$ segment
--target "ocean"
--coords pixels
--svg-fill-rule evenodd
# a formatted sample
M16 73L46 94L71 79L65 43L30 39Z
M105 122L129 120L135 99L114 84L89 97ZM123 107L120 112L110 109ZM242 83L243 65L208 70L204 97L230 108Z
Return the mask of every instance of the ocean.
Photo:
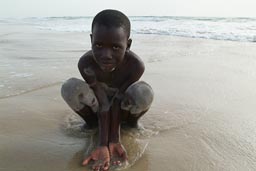
M245 42L256 42L256 18L225 18L203 17L183 17L161 16L132 16L128 18L130 18L132 26L132 34L147 34L166 35L186 37L199 38L219 40L238 41ZM44 17L40 18L36 17L17 19L12 18L6 19L0 19L0 24L5 23L13 23L26 24L30 25L39 29L47 30L51 30L63 32L90 32L91 28L92 17L72 17L68 16L66 17Z

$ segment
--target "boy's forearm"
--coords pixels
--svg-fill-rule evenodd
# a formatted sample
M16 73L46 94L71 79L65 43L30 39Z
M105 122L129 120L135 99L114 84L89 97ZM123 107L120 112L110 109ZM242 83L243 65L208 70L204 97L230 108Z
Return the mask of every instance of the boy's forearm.
M110 121L109 123L110 119L109 112L99 112L98 114L99 130L99 146L107 146L109 141L109 131L110 127L109 129Z
M111 113L110 117L111 115L110 133L109 138L109 142L116 143L120 142L120 125L121 121L120 112L120 102L119 100L115 100L112 107Z
M99 103L99 109L97 113L99 126L99 145L102 146L106 146L108 145L109 137L110 121L109 108L109 104L106 93L96 84L96 85L92 87L97 98Z
M93 90L98 101L99 105L99 110L97 111L101 112L104 112L109 111L110 106L109 101L105 92L99 85L98 83L91 87Z

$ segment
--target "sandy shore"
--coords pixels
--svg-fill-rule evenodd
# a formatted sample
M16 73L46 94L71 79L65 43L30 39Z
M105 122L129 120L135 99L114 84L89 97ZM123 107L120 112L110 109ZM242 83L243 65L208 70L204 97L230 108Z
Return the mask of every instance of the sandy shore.
M171 170L185 171L190 170L196 171L201 170L205 171L226 170L256 170L256 118L255 114L256 96L256 44L250 43L181 38L177 37L148 35L133 35L133 41L132 50L141 56L146 65L146 71L142 79L151 84L155 92L155 99L151 109L141 121L143 125L159 133L149 138L149 145L143 157L131 168L126 170L140 171ZM54 171L66 170L71 171L81 171L85 169L79 165L85 148L83 138L67 135L62 129L66 117L72 113L60 96L60 87L63 80L73 77L80 77L76 67L78 59L86 50L90 49L89 33L62 33L32 29L27 26L17 25L1 25L0 30L0 57L1 61L0 74L1 78L0 87L0 170L7 171L45 171L49 170Z

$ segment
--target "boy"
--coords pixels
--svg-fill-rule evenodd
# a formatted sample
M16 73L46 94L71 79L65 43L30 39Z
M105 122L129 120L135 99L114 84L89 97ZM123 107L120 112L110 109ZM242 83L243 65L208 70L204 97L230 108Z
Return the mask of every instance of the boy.
M80 59L78 65L79 70L85 81L74 78L69 79L63 84L61 92L64 99L72 109L84 119L86 123L84 129L99 128L99 143L97 148L83 161L83 165L87 165L90 160L94 160L93 170L108 170L110 165L110 156L113 165L120 165L122 160L127 160L127 156L124 148L120 142L120 125L125 124L130 127L138 127L138 120L149 108L153 100L153 92L150 86L146 83L142 81L138 81L144 72L144 65L140 58L134 53L130 49L132 41L130 38L130 21L124 14L116 10L104 10L97 14L94 18L92 23L91 44L92 49L83 55Z

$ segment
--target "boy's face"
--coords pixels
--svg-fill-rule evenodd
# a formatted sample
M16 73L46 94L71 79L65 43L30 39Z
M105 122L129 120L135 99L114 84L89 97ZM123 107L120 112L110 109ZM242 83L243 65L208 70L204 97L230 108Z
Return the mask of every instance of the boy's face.
M121 27L112 27L110 28L105 26L99 25L96 24L93 28L92 34L91 35L92 50L94 57L95 61L104 72L110 72L112 71L121 64L124 58L125 54L126 51L129 50L131 43L131 39L127 39L127 34L123 28Z

